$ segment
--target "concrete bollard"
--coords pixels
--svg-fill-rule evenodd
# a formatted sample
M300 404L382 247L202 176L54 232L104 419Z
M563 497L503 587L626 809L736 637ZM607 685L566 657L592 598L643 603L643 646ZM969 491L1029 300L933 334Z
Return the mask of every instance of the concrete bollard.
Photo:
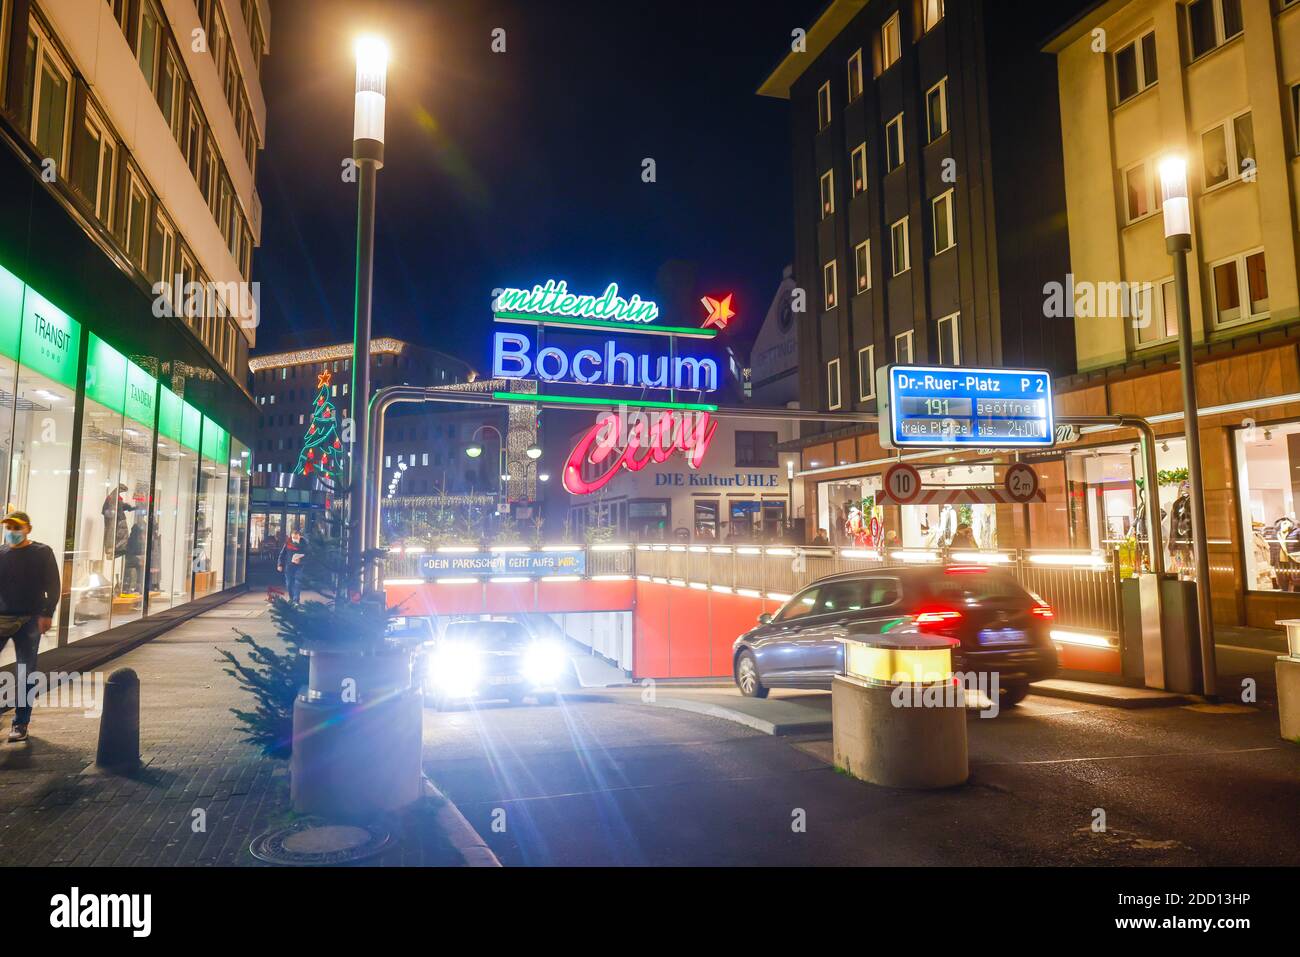
M111 673L105 684L103 707L100 722L96 766L106 770L124 772L140 767L139 742L139 678L132 668L121 668Z

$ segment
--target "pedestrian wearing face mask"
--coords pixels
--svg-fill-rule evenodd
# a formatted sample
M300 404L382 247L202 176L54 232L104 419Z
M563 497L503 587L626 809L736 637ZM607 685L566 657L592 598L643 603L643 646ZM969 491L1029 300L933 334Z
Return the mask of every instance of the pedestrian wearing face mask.
M54 613L60 599L61 587L57 560L49 546L31 540L31 520L25 512L14 510L3 518L3 543L0 547L0 652L13 639L18 666L27 677L25 684L30 685L37 670L40 637L52 627ZM19 742L27 739L32 707L25 685L20 704L16 707L8 742Z

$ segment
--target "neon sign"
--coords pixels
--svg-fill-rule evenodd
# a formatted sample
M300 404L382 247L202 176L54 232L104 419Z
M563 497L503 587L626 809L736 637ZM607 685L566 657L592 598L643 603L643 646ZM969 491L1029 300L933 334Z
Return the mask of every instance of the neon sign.
M542 317L558 317L598 319L632 323L651 323L660 315L657 304L633 294L630 298L620 297L617 283L610 283L601 295L577 295L570 293L564 280L557 281L548 279L544 285L536 285L530 290L507 288L500 291L494 303L494 310L497 314L516 313Z
M665 410L653 415L637 414L630 417L625 431L621 417L612 411L601 415L591 429L580 438L567 460L562 473L563 487L573 495L593 494L604 487L623 469L637 473L652 462L663 463L680 450L691 468L699 468L716 431L717 423L708 412L688 413ZM588 467L588 475L583 475L584 467Z
M701 302L710 313L703 324L704 329L715 324L719 330L725 329L729 320L735 316L735 312L732 307L733 294L729 293L721 299L717 299L707 296L702 297Z
M706 357L648 355L620 351L614 339L606 340L600 349L584 348L570 354L560 347L548 346L533 353L533 342L523 333L498 331L494 334L493 377L523 379L535 377L546 382L561 382L592 386L620 386L647 389L672 389L706 392L718 390L719 372L716 360Z

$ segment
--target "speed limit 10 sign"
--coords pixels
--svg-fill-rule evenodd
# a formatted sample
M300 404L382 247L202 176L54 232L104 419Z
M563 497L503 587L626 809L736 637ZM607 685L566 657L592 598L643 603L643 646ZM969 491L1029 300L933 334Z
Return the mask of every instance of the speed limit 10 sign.
M884 475L883 482L885 497L900 505L907 504L915 500L922 493L922 484L919 472L912 466L902 463L897 463L889 468Z
M1017 502L1026 503L1034 499L1038 491L1039 483L1036 471L1030 466L1024 463L1015 463L1008 468L1004 478L1004 487L1012 499Z

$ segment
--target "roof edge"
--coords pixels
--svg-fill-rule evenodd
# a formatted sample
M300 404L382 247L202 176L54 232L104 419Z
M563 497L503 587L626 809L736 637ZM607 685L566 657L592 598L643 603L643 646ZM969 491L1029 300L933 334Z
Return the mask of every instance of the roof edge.
M756 90L757 95L789 100L791 87L805 71L820 55L858 12L865 7L869 0L832 0L808 31L805 38L805 50L801 52L790 51Z

